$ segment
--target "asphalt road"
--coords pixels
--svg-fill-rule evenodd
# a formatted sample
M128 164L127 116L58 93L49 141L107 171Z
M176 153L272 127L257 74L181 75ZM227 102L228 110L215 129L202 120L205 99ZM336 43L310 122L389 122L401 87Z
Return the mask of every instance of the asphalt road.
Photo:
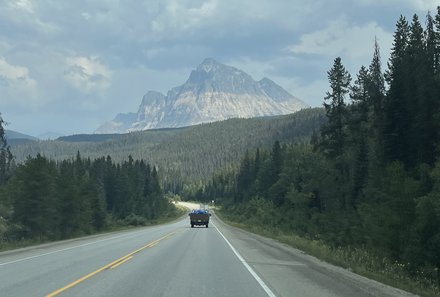
M173 223L133 230L89 237L8 252L0 253L0 297L15 296L19 297L30 296L171 296L186 297L207 296L212 297L253 296L302 296L414 296L404 292L361 277L343 269L327 264L278 242L227 226L213 216L209 227L190 228L189 219L185 217Z

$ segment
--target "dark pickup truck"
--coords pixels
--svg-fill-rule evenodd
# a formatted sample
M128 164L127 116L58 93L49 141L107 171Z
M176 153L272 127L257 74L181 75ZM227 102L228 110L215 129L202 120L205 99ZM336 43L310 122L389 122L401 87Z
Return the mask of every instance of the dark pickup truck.
M191 228L192 228L196 225L205 225L206 228L208 228L209 220L211 215L207 210L199 209L197 210L192 210L191 213L189 213Z

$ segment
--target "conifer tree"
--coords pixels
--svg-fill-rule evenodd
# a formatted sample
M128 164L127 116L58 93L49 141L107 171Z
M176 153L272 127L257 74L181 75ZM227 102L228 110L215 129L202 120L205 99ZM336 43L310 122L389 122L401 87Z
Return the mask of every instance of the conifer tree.
M249 192L249 189L252 183L253 179L252 167L251 165L252 161L250 157L249 151L246 151L245 155L242 161L241 162L240 168L237 177L237 194L236 201L240 201L247 200Z
M440 6L437 6L437 11L434 22L435 26L435 38L436 42L435 43L434 64L434 68L436 76L437 82L439 83L438 87L440 84Z
M405 161L408 154L409 138L408 132L410 128L410 118L409 105L407 95L408 72L406 62L409 33L410 29L405 17L401 16L396 25L396 31L394 34L393 46L385 77L389 87L384 104L384 129L383 133L384 147L384 158L388 161L392 161L396 160Z
M383 148L384 142L383 135L385 114L384 113L385 87L385 81L381 65L380 51L377 39L375 39L374 51L373 58L368 70L368 79L366 82L366 88L368 96L368 109L369 135L371 149L369 150L369 154L372 160L375 164L382 163L384 156Z
M359 196L367 181L368 173L368 133L369 105L371 101L368 90L369 84L371 77L367 69L363 65L352 88L350 96L353 103L350 109L350 115L348 124L349 128L352 149L354 158L353 163L353 176L350 205L355 208L356 207Z
M0 113L0 185L6 182L10 169L13 159L13 157L7 142L4 126L5 126L5 123Z
M334 60L333 67L328 72L328 76L331 90L327 92L326 96L324 99L324 105L328 122L322 129L322 147L325 154L330 157L338 157L342 156L346 138L346 133L344 128L346 117L346 104L345 100L346 96L349 92L351 76L342 64L340 56Z

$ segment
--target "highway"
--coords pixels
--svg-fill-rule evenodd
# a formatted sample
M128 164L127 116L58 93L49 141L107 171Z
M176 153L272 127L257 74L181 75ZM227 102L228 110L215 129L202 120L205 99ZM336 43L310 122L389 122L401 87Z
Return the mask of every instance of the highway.
M200 227L190 228L188 216L171 223L126 231L93 236L0 253L0 297L49 296L113 296L218 297L247 296L251 297L266 296L306 297L313 296L415 296L408 293L384 285L320 261L284 244L225 225L213 215L209 228Z

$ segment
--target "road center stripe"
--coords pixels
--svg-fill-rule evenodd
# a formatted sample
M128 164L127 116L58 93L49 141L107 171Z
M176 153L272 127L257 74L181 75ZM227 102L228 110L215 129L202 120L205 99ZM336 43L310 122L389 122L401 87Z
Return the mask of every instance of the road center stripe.
M129 256L131 257L128 257L116 264L110 267L110 269L113 269L121 265L129 260L133 258L133 256Z
M217 227L214 223L211 223L223 238L229 246L240 261L260 285L267 294L270 297L276 297L276 296L271 290L257 274L241 255L239 253Z
M45 296L46 297L52 297L57 295L67 290L68 289L73 287L82 282L103 271L110 268L110 269L115 268L120 265L129 260L133 257L133 255L147 248L151 247L155 245L161 241L177 233L180 230L176 230L158 239L151 242L132 252L106 265L88 274L69 284Z
M142 231L132 232L112 237L99 240L92 242L87 243L74 246L67 248L56 250L49 252L33 256L31 256L3 263L0 263L0 266L3 266L16 263L33 259L50 255L79 248L99 243L111 240L125 237L129 237L139 233L145 232L145 230L140 230ZM36 249L39 246L35 246Z

